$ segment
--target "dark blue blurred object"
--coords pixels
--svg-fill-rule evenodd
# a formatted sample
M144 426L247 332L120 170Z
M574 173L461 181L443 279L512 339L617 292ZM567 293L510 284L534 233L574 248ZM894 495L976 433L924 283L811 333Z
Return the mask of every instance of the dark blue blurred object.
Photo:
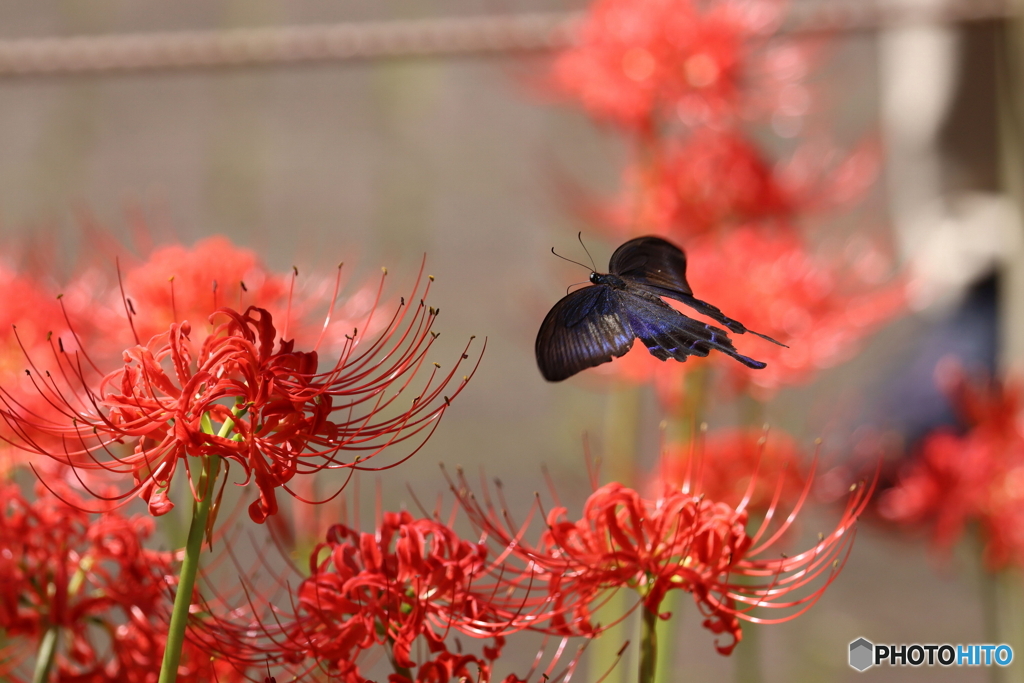
M969 375L980 373L995 374L998 354L998 276L994 273L973 284L960 304L942 319L922 324L918 338L886 374L887 379L880 385L880 394L874 408L869 408L872 423L885 425L902 433L910 453L919 440L936 427L959 424L948 398L937 385L935 375L936 366L945 358L957 358Z

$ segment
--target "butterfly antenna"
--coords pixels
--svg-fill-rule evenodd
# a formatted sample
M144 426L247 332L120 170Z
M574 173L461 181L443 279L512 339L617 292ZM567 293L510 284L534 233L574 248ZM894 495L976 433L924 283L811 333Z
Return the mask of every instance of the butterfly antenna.
M592 256L582 240L582 234L581 230L578 234L578 239L581 245L584 249L592 263L593 269L592 267L592 272L597 272L596 265Z
M596 270L591 269L590 266L581 263L565 257L560 255L555 252L553 246L551 249L551 253L557 257L585 268L592 272L596 272Z

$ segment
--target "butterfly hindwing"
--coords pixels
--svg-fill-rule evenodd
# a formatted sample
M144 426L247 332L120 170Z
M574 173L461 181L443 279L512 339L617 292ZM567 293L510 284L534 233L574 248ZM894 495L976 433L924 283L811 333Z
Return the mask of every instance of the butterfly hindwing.
M542 374L548 381L561 381L587 368L610 361L625 354L632 346L635 336L624 316L620 299L625 293L602 285L586 287L571 293L555 304L541 325L535 345L536 358Z
M683 251L668 241L654 236L644 236L627 241L614 252L609 263L610 272L619 276L631 285L648 291L656 295L675 299L720 323L734 333L741 334L749 332L781 346L785 346L770 337L748 329L740 322L727 316L718 308L694 297L686 278L686 257Z
M767 364L742 355L737 352L726 330L689 318L662 302L624 291L621 295L624 316L633 332L647 347L650 353L661 360L672 358L683 362L690 355L706 357L711 350L717 350L730 356L747 366L756 369L763 369Z
M711 318L722 324L731 331L739 334L750 333L781 346L787 346L768 336L752 330L748 328L740 322L727 316L718 308L712 305L690 295L684 295L671 297L683 303L692 308L701 314Z

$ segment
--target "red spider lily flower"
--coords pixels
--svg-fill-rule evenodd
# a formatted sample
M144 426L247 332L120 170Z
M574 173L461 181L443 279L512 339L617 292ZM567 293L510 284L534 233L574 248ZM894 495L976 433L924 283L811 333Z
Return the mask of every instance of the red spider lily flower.
M558 57L552 75L559 88L580 100L585 108L597 118L643 133L653 132L657 120L678 117L687 123L734 119L746 106L742 85L750 70L750 55L777 24L781 15L781 3L774 0L696 2L692 0L599 0L592 5L580 31L578 43Z
M949 379L948 390L966 427L966 432L959 434L949 429L939 429L925 438L914 458L903 466L896 485L880 496L878 507L883 518L910 526L930 526L933 545L942 552L948 552L961 536L969 522L977 522L985 543L983 557L986 567L993 572L1011 565L1024 566L1024 425L1021 412L1022 388L1018 380L969 382L962 372L956 370Z
M613 223L630 231L637 225L644 226L644 230L686 237L724 230L753 220L785 218L794 214L795 200L776 179L771 166L756 147L735 130L702 129L682 140L674 140L656 148L648 163L631 166L625 173L624 194L606 217Z
M395 667L408 670L417 666L412 657L413 642L422 635L431 653L446 652L445 638L452 628L478 634L487 622L488 603L473 592L474 580L488 574L487 546L460 539L453 530L431 519L414 519L408 512L386 514L376 534L361 534L341 524L328 531L328 542L317 547L311 555L310 577L297 590L297 619L292 637L307 653L344 675L355 668L358 653L376 645L389 644ZM501 651L500 637L492 648L484 648L487 659L494 660ZM322 550L330 551L326 558L316 564ZM443 664L435 661L426 666L428 670Z
M60 498L38 485L35 500L28 501L15 484L0 485L0 577L0 629L17 644L19 662L30 662L46 632L58 628L62 645L53 660L54 681L149 683L154 681L163 649L163 633L167 624L159 617L169 609L175 559L172 553L147 550L143 545L153 531L153 520L143 516L124 517L111 508L101 515L89 515L80 508L82 500L69 488L55 482ZM209 653L191 653L193 675L188 676L189 666L183 668L183 680L210 680L193 674L209 668ZM240 680L228 677L219 680Z
M509 596L518 589L514 581L505 582L507 568L491 558L487 543L464 540L449 526L435 519L415 518L405 511L384 513L374 533L361 533L343 524L335 525L309 556L309 574L291 594L291 609L283 609L278 601L271 605L273 618L222 619L193 634L196 641L249 665L265 658L287 668L289 675L303 676L310 666L320 667L334 679L359 683L367 681L361 669L370 652L385 652L395 670L387 679L390 683L437 683L460 680L492 682L492 669L505 644L505 635L527 627L532 618L524 614L524 601ZM479 656L463 652L459 636L486 640ZM545 673L549 680L560 678L552 672L561 655L561 647ZM259 608L249 599L249 611L234 609L235 613L257 614ZM527 681L510 674L506 683ZM246 595L260 594L254 586ZM539 602L550 602L545 594Z
M404 302L380 336L366 340L354 329L337 362L322 369L316 349L297 351L294 342L281 337L269 311L251 307L242 313L224 307L211 318L217 325L193 358L190 322L172 323L168 330L124 351L122 366L102 374L85 354L58 353L59 373L34 373L37 389L60 413L57 419L35 413L8 391L2 416L17 435L11 442L30 452L49 457L79 470L133 476L134 487L117 495L123 498L138 495L148 502L151 514L162 515L174 507L166 494L179 464L184 463L189 479L187 457L221 456L241 467L260 494L249 510L252 520L262 522L277 511L276 488L285 488L295 475L336 468L371 469L366 462L389 447L420 436L422 446L453 397L467 384L468 375L446 397L445 393L466 354L443 374L436 363L422 388L413 389L413 379L437 335L430 329L438 312L421 301L411 307ZM52 448L32 437L38 431L60 438L60 448ZM355 453L349 460L342 459L345 451ZM399 400L403 392L413 400Z
M792 436L773 430L769 433L762 429L730 429L711 432L689 443L668 445L661 457L661 471L655 485L681 488L688 482L694 482L693 488L702 492L709 499L736 507L746 497L748 509L759 512L769 509L774 502L791 507L799 498L807 485L800 450Z
M388 676L388 683L447 683L451 681L478 681L485 683L491 681L491 663L471 655L460 655L445 651L441 651L432 659L418 666L414 677L393 673Z
M493 677L493 662L470 655L463 655L442 651L432 659L419 666L414 677L397 674L389 674L388 683L490 683L497 680ZM539 683L568 683L576 666L574 662L564 671L555 675L549 671L541 675ZM528 683L531 677L521 678L515 674L508 674L505 678L501 679L502 683ZM358 683L374 683L371 681L359 680Z
M758 623L779 623L795 618L811 607L837 576L849 552L853 527L875 487L857 485L835 529L811 548L792 557L770 558L765 556L792 525L808 494L812 474L784 522L773 524L778 508L778 491L757 531L748 535L748 502L754 486L735 507L694 492L690 487L664 489L657 497L647 498L615 481L598 489L588 498L579 521L568 520L566 507L556 507L546 514L547 530L537 546L524 542L522 530L509 525L507 513L496 512L487 497L483 503L466 493L468 484L462 478L452 487L475 526L526 562L537 581L543 578L553 602L548 629L560 635L591 635L609 625L593 624L592 615L610 591L628 587L639 593L645 614L669 618L658 610L669 589L690 592L705 618L704 626L716 634L728 634L728 639L715 645L720 653L729 654L741 637L740 619ZM764 617L763 611L781 610L781 617Z

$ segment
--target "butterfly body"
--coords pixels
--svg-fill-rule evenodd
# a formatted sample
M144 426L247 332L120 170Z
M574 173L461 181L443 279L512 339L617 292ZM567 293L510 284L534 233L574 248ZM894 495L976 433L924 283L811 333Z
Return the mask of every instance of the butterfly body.
M592 272L590 276L590 281L596 285L604 285L609 286L615 289L625 289L626 285L625 281L615 275L609 274L603 274Z
M614 252L609 264L609 273L590 273L591 285L572 292L555 304L542 323L535 345L537 361L542 374L548 381L561 381L584 369L607 362L628 352L636 339L640 339L655 358L683 361L690 355L707 356L711 350L718 350L755 369L764 368L765 364L737 353L726 330L683 315L663 301L662 297L673 298L718 321L737 334L749 331L739 322L725 316L719 309L694 297L685 277L685 255L681 249L659 237L641 237L624 243ZM770 341L777 341L754 332Z

